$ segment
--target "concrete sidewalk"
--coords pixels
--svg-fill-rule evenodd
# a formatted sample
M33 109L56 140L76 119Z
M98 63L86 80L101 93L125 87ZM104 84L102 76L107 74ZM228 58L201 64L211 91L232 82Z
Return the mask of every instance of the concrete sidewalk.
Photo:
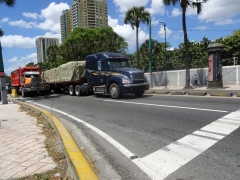
M68 170L70 170L71 176L73 179L92 180L97 180L98 178L94 170L92 165L78 146L68 130L52 113L31 104L23 102L16 103L10 98L12 100L8 100L8 104L0 104L0 180L6 180L22 178L33 175L45 173L57 168L57 165L49 154L44 142L46 138L44 134L42 134L44 125L37 123L37 119L27 114L27 112L20 110L21 105L39 112L47 118L58 135L62 142L68 161Z
M204 90L219 91L225 90L226 91L239 91L240 93L240 85L225 85L224 84L223 89L207 89L207 85L202 86L202 85L197 86L193 85L192 88L193 89L187 89L190 90ZM167 87L166 90L185 90L184 87L184 85L180 85L182 86L166 86ZM165 88L165 86L153 86L152 88L149 88L154 90L155 89L164 90Z
M41 134L42 130L41 126L37 122L36 118L29 115L25 112L20 112L20 105L13 102L8 102L8 104L0 104L0 178L1 180L25 177L31 175L38 173L42 173L54 169L56 165L52 158L48 154L47 150L44 143L45 139L45 135Z
M240 85L224 85L223 88L213 89L208 89L208 88L205 84L205 86L198 85L200 86L191 86L190 88L186 89L185 90L184 85L180 86L155 86L146 91L145 90L145 94L162 94L179 95L183 95L202 96L213 96L232 97L240 97Z

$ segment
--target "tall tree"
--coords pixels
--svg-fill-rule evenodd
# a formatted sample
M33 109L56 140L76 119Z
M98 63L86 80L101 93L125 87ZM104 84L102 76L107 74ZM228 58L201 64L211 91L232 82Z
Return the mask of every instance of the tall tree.
M184 39L185 57L186 74L185 87L183 88L190 88L190 79L189 60L188 43L187 33L186 24L186 13L187 7L196 8L197 8L197 13L199 14L202 10L202 3L204 3L208 1L209 0L162 0L164 4L168 6L172 4L172 5L176 6L175 5L179 2L182 10L182 26L184 35Z
M140 23L147 23L150 17L150 13L148 11L147 12L143 6L139 7L136 7L134 6L126 12L124 20L125 25L126 24L130 24L133 30L135 26L136 28L136 44L137 62L137 66L139 69L139 59L140 55L139 50L139 45L138 32Z
M0 0L0 4L4 4L8 6L9 7L13 7L15 4L15 0ZM2 29L0 27L0 37L4 35L4 33Z
M48 60L50 64L51 68L52 67L54 62L56 62L58 56L60 56L60 48L57 46L50 46L47 50L47 54Z
M33 63L35 62L30 62L24 66L36 66L38 65Z

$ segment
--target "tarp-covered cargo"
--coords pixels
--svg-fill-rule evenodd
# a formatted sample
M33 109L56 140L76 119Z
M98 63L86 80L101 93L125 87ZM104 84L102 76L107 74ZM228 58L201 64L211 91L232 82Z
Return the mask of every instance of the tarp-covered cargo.
M43 79L47 82L56 82L73 81L77 81L81 79L82 78L86 78L86 68L85 70L86 61L75 61L73 62L69 62L65 64L63 64L56 68L43 72Z

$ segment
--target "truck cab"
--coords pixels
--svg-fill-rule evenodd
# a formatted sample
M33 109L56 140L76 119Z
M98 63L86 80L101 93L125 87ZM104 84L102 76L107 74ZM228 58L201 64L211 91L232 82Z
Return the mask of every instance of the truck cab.
M149 89L149 84L145 76L143 71L136 68L132 68L131 65L130 59L126 56L122 54L118 53L104 52L100 52L95 54L89 55L86 58L86 63L87 79L88 85L92 86L95 93L102 93L109 94L114 99L119 98L123 94L129 93L133 93L137 96L142 96L144 93L144 91Z
M42 73L40 68L36 66L27 66L17 69L11 73L12 88L16 89L17 94L19 94L21 91L22 97L24 97L30 94L38 94L36 93L48 94L49 92L49 85L44 82L41 76L41 72Z

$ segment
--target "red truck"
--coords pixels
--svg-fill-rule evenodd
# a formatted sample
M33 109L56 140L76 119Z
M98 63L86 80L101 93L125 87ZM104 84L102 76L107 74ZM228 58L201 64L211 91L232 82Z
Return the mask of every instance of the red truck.
M21 68L14 70L16 71L11 72L11 78L12 88L15 89L16 89L17 94L20 94L21 93L23 97L27 96L27 95L40 93L43 94L48 94L49 92L49 86L47 83L46 84L42 78L42 72L40 68L36 66L26 66Z

